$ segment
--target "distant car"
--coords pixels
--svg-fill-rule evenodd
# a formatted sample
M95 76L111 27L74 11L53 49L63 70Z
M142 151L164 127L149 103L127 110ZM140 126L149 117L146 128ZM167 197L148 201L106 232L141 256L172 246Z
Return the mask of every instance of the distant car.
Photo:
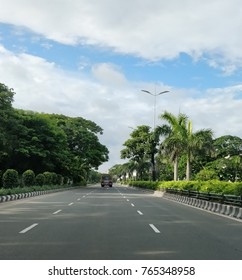
M102 174L101 177L101 187L107 186L112 187L113 183L112 178L112 176L108 174Z

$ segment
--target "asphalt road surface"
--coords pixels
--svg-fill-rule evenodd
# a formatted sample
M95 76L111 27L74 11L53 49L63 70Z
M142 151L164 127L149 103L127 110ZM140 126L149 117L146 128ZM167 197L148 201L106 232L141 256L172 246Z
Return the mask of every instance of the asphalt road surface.
M140 190L116 185L112 188L102 188L98 185L94 185L83 188L76 189L15 201L0 203L0 260L37 260L41 259L50 260L118 260L145 259L176 260L208 260L212 259L221 260L242 259L242 222L220 216L158 197L150 193Z

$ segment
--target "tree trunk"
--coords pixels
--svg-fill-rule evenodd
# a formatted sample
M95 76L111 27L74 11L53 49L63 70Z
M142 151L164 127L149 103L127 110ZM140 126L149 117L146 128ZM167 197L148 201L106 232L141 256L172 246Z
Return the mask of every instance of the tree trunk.
M190 153L188 153L187 158L186 174L186 180L189 181L191 176L191 166Z
M174 181L177 181L178 179L178 157L175 157L174 162Z
M156 181L156 172L155 159L155 155L156 154L152 153L151 158L152 172L152 181Z

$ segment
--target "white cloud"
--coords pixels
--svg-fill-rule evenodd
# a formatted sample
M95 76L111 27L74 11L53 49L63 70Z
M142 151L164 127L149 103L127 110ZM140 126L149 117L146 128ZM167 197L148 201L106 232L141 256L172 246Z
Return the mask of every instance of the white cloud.
M110 162L104 165L102 171L119 162L122 145L132 131L129 127L145 124L153 126L153 97L139 90L144 89L153 91L154 85L139 82L133 83L126 79L119 68L114 65L106 64L99 64L94 67L93 73L101 82L94 80L93 76L88 77L75 74L59 69L55 64L38 57L26 54L14 54L0 45L0 72L1 82L14 89L16 93L14 107L52 113L58 113L73 116L81 116L95 122L104 129L104 135L100 137L102 143L106 145L110 151ZM186 113L193 122L195 129L212 128L216 137L225 134L237 135L242 138L241 116L242 100L238 98L242 90L242 85L224 88L208 89L203 92L187 89L177 89L161 84L157 84L157 91L167 89L171 92L157 97L157 124L159 124L158 115L165 110L178 115L179 111ZM115 88L112 83L110 85L109 74L115 82L123 86Z
M51 39L68 44L91 44L111 48L119 52L133 54L151 60L174 58L182 52L192 55L196 58L204 54L209 53L213 56L219 55L226 64L230 64L229 69L224 69L228 73L242 65L242 39L240 35L242 28L242 9L241 0L182 0L171 0L167 1L151 0L116 1L110 0L95 1L81 0L44 0L40 1L24 0L1 0L0 21L26 27ZM221 58L218 65L221 63Z
M120 71L117 66L114 65L109 63L102 63L98 64L95 64L92 68L92 72L95 78L100 82L107 85L111 86L120 87L118 88L122 87L127 84L127 81L125 77Z
M104 129L104 135L100 137L103 143L109 148L111 160L109 164L119 161L120 151L122 144L128 136L129 132L128 125L134 125L133 120L138 119L136 110L130 110L131 105L136 97L132 93L131 84L121 90L114 89L112 84L110 85L94 82L93 76L89 78L82 76L78 76L60 69L55 64L38 57L26 54L15 54L7 50L0 45L0 72L1 82L14 89L16 93L14 105L17 108L32 110L41 112L56 113L72 116L80 116L95 122ZM124 75L116 71L114 66L108 69L108 73L112 74L112 78L118 77L117 80Z

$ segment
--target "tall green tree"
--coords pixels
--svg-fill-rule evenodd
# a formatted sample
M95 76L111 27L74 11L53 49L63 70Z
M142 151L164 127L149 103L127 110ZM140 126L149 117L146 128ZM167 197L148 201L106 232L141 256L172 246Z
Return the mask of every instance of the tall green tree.
M156 156L159 150L158 148L160 141L160 137L167 134L169 130L168 126L165 125L156 127L153 131L149 126L143 125L136 127L130 135L131 137L123 145L127 147L121 151L121 158L128 158L132 160L136 164L136 168L138 175L142 178L145 172L145 170L150 169L151 171L151 177L154 182L157 176L156 161Z
M109 169L109 175L110 173L113 177L114 178L121 180L126 179L127 175L129 178L132 177L133 170L137 170L137 163L131 160L123 164L117 164L113 166Z
M47 170L62 174L64 175L68 173L67 165L70 164L68 149L67 139L65 134L50 118L43 114L30 111L20 110L15 110L16 120L17 124L12 131L15 136L14 145L13 145L9 159L9 165L14 168L22 172L28 169L32 169L37 173L41 173Z
M178 160L181 155L185 154L187 159L186 168L186 180L190 180L191 176L191 163L194 158L195 154L199 151L204 153L211 152L212 148L212 138L213 132L209 129L204 129L193 133L192 125L192 121L188 119L186 115L180 113L177 117L170 113L166 112L160 117L169 123L171 127L171 131L170 133L163 143L166 151L171 154L171 158L174 164L174 180L178 180Z
M242 155L242 139L239 137L237 136L225 135L217 138L213 141L213 145L215 150L215 154L216 158L223 158L229 156L237 156Z
M186 180L190 180L191 174L191 163L194 158L195 154L199 151L204 153L204 154L208 153L212 153L213 147L213 138L212 140L213 133L211 129L203 129L196 132L193 132L192 126L192 122L190 119L187 124L184 128L185 129L184 138L184 145L187 157L186 174Z
M135 128L130 135L131 137L122 145L126 147L125 148L121 150L121 156L122 160L127 158L136 163L138 175L139 178L143 178L145 171L146 173L147 164L145 163L150 162L151 164L151 159L154 147L154 143L152 143L153 138L152 140L153 135L150 127L145 125L141 125L143 126L138 126L136 130Z
M173 163L174 177L174 181L178 181L178 162L179 158L184 150L185 145L184 140L184 135L186 131L186 126L188 118L185 114L180 113L177 117L171 113L170 113L166 111L160 116L161 119L167 121L170 127L170 131L168 135L162 143L161 148L167 156L168 154L170 158Z
M67 138L68 149L70 154L72 175L76 178L81 176L83 180L83 178L88 176L88 172L93 168L97 169L102 163L108 161L109 157L109 152L106 146L102 145L99 140L98 135L103 133L102 128L91 121L86 120L80 117L75 118L69 117L62 115L51 115L51 118L56 122L57 126L63 130Z
M214 139L213 143L214 151L213 157L207 163L205 167L211 171L215 171L220 180L231 181L237 181L242 180L242 139L237 136L225 135Z
M93 168L96 169L104 162L108 160L108 148L100 143L98 136L103 133L102 128L93 122L80 117L73 118L62 115L47 114L30 111L15 109L12 106L14 91L3 84L0 84L0 170L3 171L12 167L21 173L26 170L31 169L37 174L46 171L54 172L68 177L77 178L81 180L87 179L89 171Z
M11 131L12 129L15 125L14 114L14 110L12 106L12 104L14 97L14 93L13 89L8 88L7 86L1 83L0 84L0 169L4 170L11 148Z
M169 135L170 131L170 127L164 124L165 125L155 127L155 128L150 134L150 135L147 147L147 153L151 163L152 169L152 180L155 181L156 181L157 177L157 173L159 173L157 168L156 159L157 161L156 157L159 150L159 146L161 137Z

